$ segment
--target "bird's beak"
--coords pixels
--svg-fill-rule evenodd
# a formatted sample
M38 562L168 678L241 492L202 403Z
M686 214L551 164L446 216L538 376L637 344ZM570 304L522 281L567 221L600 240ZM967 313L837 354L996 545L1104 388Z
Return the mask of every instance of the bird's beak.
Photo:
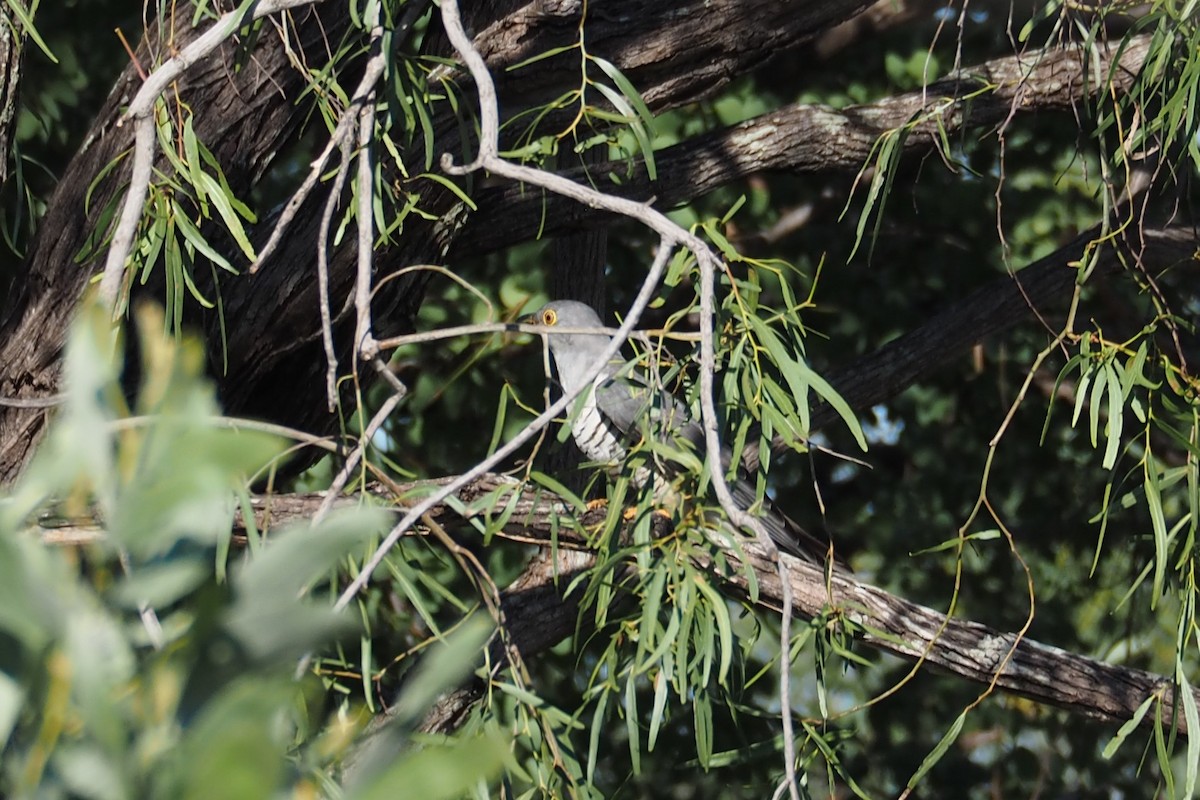
M537 313L533 313L520 318L519 321L521 324L536 325L540 325L540 320Z

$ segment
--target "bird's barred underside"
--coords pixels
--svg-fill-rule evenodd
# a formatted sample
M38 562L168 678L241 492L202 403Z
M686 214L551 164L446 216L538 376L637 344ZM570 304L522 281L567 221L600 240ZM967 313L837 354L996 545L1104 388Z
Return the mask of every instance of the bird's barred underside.
M601 463L618 463L624 460L626 452L622 444L615 436L612 428L603 417L596 404L595 389L606 377L602 375L594 380L591 388L586 391L582 405L572 424L573 438L580 449L589 460Z

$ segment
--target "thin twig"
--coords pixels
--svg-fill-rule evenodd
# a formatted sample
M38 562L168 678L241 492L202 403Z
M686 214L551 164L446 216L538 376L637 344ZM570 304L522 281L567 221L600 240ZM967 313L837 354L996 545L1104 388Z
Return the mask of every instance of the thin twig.
M373 170L370 155L374 132L376 85L386 70L386 55L382 49L383 28L379 23L380 13L379 0L373 0L368 4L364 20L370 31L370 56L356 98L358 106L358 206L357 210L358 248L357 256L358 268L355 293L357 353L367 360L377 362L378 348L371 334L370 300L373 265ZM313 521L314 526L323 520L342 491L376 433L408 390L397 381L396 390L381 405L359 437L359 441L334 479ZM328 310L328 286L326 282L322 296L322 309L328 361L327 388L331 409L335 398L336 362L331 346L332 332L331 325L324 325ZM385 364L379 372L387 373Z
M268 240L258 251L257 257L247 270L251 274L255 274L275 251L304 202L318 183L330 156L335 148L345 151L355 126L357 107L352 103L351 107L345 110L340 117L338 124L323 150L312 163L308 174L282 211ZM361 96L356 92L355 97Z
M375 435L399 402L404 398L406 391L398 391L391 394L381 405L363 431L358 443L349 454L345 463L334 478L330 486L326 491L326 495L313 518L312 523L314 527L324 519L331 509L334 503L339 497Z
M541 335L550 333L563 334L600 334L615 335L620 328L598 327L581 327L559 326L551 327L526 323L509 322L507 323L478 323L442 328L410 334L400 335L377 341L377 345L381 350L394 349L405 345L435 341L467 335L505 333L520 333ZM647 342L661 335L671 339L691 340L696 337L691 334L674 334L654 329L630 331L629 338Z
M386 66L386 60L379 46L383 30L376 24L371 27L371 55L347 108L342 112L337 126L322 152L313 163L305 180L289 200L266 243L249 270L252 275L273 254L300 208L316 185L334 148L340 150L340 162L329 194L325 202L318 231L317 260L319 303L322 327L322 339L327 363L326 374L327 407L331 413L337 405L336 383L338 363L332 328L329 292L328 241L333 214L338 206L344 186L350 161L351 139L357 123L362 124L361 111L369 106L373 109L376 85L382 76ZM372 20L378 23L378 8L376 4Z
M699 250L695 249L701 272L700 311L700 344L701 419L712 482L720 505L735 525L753 532L756 540L775 562L781 584L782 614L780 624L780 673L779 677L780 717L783 729L785 765L785 781L774 795L780 796L785 785L793 800L801 800L795 773L796 753L791 711L790 671L791 667L791 624L793 600L787 564L761 521L738 506L730 491L722 468L721 447L718 433L714 381L715 370L714 309L716 258L706 246Z
M337 394L336 385L338 364L333 335L329 293L328 241L333 215L338 205L348 172L350 160L350 139L346 136L341 143L341 161L330 192L326 199L318 231L317 256L318 289L323 345L327 362L326 375L327 408L332 414L337 404Z
M335 148L341 149L349 144L351 135L354 131L360 105L381 77L384 60L371 57L349 105L340 116L338 124L322 152L312 163L308 175L290 199L276 222L268 241L259 251L256 259L248 271L253 275L273 253L283 238L301 207L319 181L323 170ZM428 4L427 0L409 3L404 17L392 30L393 36L407 32L425 11ZM349 158L343 157L343 165Z
M383 27L379 24L380 0L369 0L364 18L370 33L370 56L367 71L376 75L361 103L359 114L359 142L357 186L358 193L357 222L357 269L354 296L356 315L355 350L356 357L368 362L378 354L378 348L372 333L371 305L374 240L374 215L373 211L374 173L371 157L375 123L375 81L383 75L387 59L382 49Z
M149 605L145 600L138 599L138 612L149 641L155 650L162 650L165 644L165 638L161 623L154 608ZM118 562L126 579L130 579L133 573L132 564L128 551L124 546L118 546Z
M299 446L307 446L319 448L331 453L340 453L341 449L333 437L319 436L287 426L251 419L223 416L210 416L202 420L216 428L238 431L250 430L297 442ZM135 430L146 427L159 421L162 417L158 415L137 415L114 420L106 424L111 431Z
M5 407L29 409L51 408L60 405L66 401L66 394L56 394L40 398L24 398L0 397L0 407Z
M391 386L394 392L402 398L407 395L408 391L407 387L396 375L389 367L382 357L377 356L370 361L379 375L387 384Z

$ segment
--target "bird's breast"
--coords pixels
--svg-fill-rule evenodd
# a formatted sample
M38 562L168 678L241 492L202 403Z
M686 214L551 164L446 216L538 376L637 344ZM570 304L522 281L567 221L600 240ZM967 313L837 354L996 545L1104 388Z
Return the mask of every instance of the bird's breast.
M573 437L578 447L590 461L611 464L620 463L625 458L625 450L615 431L597 407L594 389L588 391L572 426Z

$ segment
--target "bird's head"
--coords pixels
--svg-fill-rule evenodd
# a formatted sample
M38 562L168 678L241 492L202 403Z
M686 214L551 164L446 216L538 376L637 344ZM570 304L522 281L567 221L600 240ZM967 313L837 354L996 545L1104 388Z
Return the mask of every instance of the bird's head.
M529 324L566 328L601 328L603 325L596 311L586 304L578 301L570 300L558 300L548 303L536 312L524 318L522 322Z
M565 332L556 334L553 330L544 334L559 375L559 380L568 391L595 362L611 338L605 331L599 330L595 333ZM533 314L522 319L523 323L567 330L592 329L602 329L603 324L598 314L589 306L581 302L570 300L557 300L549 303Z

